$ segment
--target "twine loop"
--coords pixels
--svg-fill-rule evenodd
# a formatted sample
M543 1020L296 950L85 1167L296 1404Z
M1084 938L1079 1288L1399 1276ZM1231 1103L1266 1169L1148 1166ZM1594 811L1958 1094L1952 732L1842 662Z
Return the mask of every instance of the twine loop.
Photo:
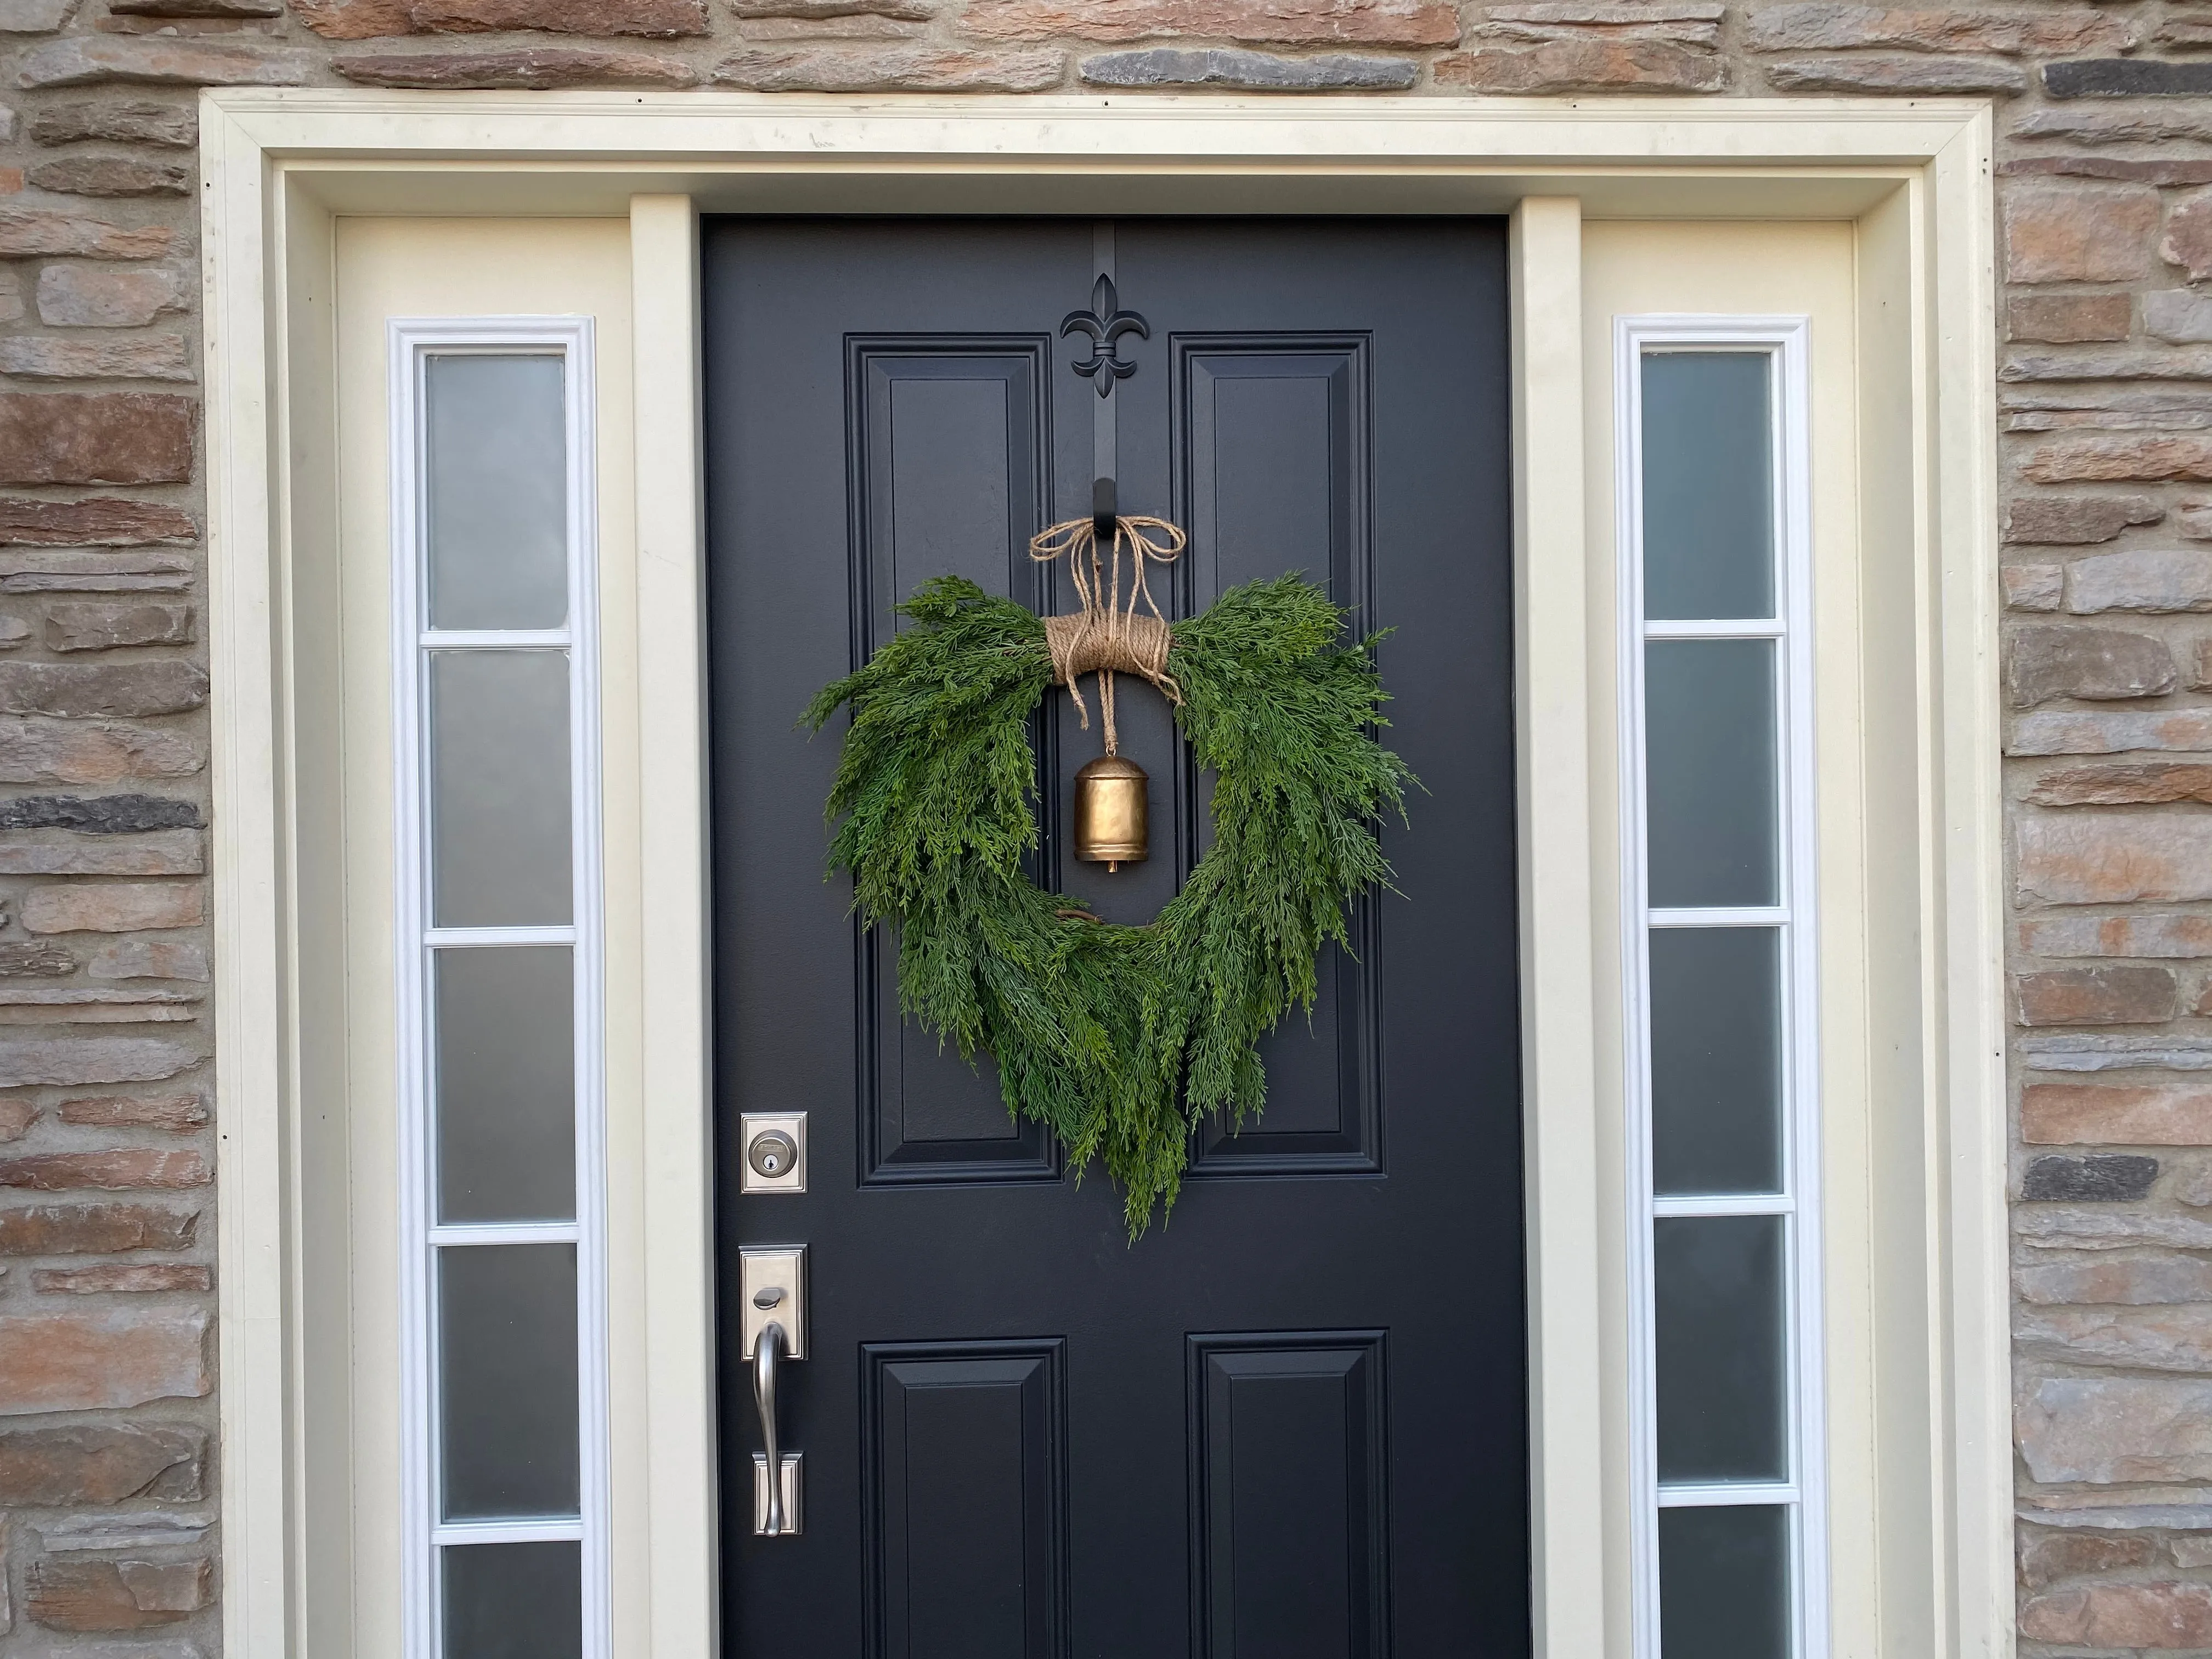
M1033 538L1029 548L1033 560L1048 563L1066 556L1082 610L1043 618L1054 683L1067 686L1084 730L1089 727L1088 711L1077 682L1081 674L1098 674L1106 754L1118 754L1115 695L1115 673L1131 672L1146 678L1174 703L1181 703L1180 688L1165 669L1172 642L1171 629L1149 591L1146 573L1146 560L1166 564L1176 561L1188 544L1185 532L1169 521L1152 516L1116 517L1111 547L1102 552L1091 518L1072 520L1050 526ZM1133 581L1126 608L1121 600L1121 552L1125 540L1132 552ZM1149 615L1137 610L1140 597Z

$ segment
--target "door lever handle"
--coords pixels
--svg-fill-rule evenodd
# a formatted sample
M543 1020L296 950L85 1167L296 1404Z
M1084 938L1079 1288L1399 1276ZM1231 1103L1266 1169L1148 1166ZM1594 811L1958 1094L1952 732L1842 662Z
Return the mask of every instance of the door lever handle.
M763 1537L792 1536L802 1532L802 1452L783 1450L780 1431L777 1395L778 1372L783 1363L807 1357L805 1250L802 1246L746 1246L740 1250L740 1322L743 1354L751 1364L753 1389L765 1451L754 1453L754 1535Z
M757 1516L757 1532L763 1536L780 1536L797 1530L796 1525L789 1525L784 1499L783 1462L779 1440L776 1387L778 1362L785 1345L782 1325L771 1322L760 1331L756 1341L753 1360L753 1388L765 1447L759 1473L768 1478L757 1480L757 1487L765 1487L765 1515Z

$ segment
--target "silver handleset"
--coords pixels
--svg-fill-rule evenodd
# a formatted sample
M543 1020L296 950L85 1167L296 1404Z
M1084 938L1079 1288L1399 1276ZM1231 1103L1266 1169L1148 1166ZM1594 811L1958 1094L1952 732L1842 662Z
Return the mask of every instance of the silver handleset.
M778 1371L782 1363L806 1357L805 1247L746 1247L740 1250L741 1335L744 1354L751 1361L753 1389L764 1450L754 1453L754 1534L763 1537L793 1536L802 1532L802 1453L782 1449L777 1401Z

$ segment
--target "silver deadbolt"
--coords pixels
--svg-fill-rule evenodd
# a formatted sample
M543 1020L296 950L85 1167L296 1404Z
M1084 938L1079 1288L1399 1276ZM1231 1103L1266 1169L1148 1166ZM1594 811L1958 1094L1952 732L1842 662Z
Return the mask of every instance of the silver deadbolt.
M739 1184L744 1193L804 1193L806 1188L806 1115L803 1112L743 1113L740 1122L745 1156Z
M780 1130L764 1130L752 1137L748 1148L748 1161L753 1170L763 1177L772 1179L787 1174L797 1161L797 1147L792 1138Z

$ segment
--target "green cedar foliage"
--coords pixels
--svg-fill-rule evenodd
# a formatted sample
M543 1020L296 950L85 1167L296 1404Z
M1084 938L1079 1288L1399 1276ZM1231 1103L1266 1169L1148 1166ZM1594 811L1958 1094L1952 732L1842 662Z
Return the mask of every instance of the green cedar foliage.
M812 701L804 721L817 731L847 703L853 711L830 801L831 871L849 869L860 914L898 926L901 1006L968 1057L992 1055L1011 1111L1049 1125L1079 1171L1096 1154L1122 1191L1132 1239L1176 1198L1193 1130L1217 1110L1237 1125L1262 1109L1266 1081L1255 1044L1295 1005L1310 1012L1320 947L1346 940L1346 905L1390 873L1376 841L1377 819L1402 812L1407 769L1374 738L1382 702L1371 640L1344 643L1345 617L1319 588L1288 575L1229 590L1203 615L1175 624L1169 669L1183 693L1176 718L1201 768L1213 773L1213 844L1176 897L1146 927L1126 927L1060 915L1075 902L1039 890L1021 868L1037 836L1028 720L1052 678L1042 625L1031 611L954 576L928 580L901 610L913 623Z

